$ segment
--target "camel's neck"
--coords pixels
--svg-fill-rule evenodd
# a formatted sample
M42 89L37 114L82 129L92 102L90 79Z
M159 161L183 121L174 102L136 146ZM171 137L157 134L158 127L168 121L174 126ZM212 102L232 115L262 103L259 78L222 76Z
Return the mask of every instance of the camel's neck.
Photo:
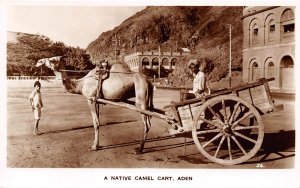
M70 79L70 78L67 73L68 72L62 71L54 71L55 74L58 78L62 80L62 83L65 89L70 93L82 94L82 84L83 80L78 81L74 79ZM60 68L63 70L65 70L65 67L63 66Z

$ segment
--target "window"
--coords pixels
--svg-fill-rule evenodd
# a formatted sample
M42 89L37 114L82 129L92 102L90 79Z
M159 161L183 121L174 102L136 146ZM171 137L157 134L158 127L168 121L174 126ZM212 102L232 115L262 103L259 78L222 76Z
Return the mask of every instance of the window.
M281 22L280 32L281 34L281 40L282 42L293 41L294 39L295 23L295 19L293 11L290 9L286 9L281 16L280 22Z
M294 29L295 25L293 24L287 24L289 25L284 25L284 33L294 32Z
M254 37L255 36L258 36L258 28L255 28L253 32Z
M274 67L274 63L272 62L270 62L269 65L269 67Z
M258 29L258 25L255 23L252 28L252 44L257 44L258 42L258 34L259 30Z
M169 64L169 60L166 58L165 57L162 61L162 65L164 66L168 66Z
M175 58L171 60L171 65L172 67L175 66L178 60L178 59Z
M252 81L253 81L259 78L259 72L258 65L255 61L252 66Z
M271 25L270 25L269 29L270 33L274 33L275 31L275 24Z
M283 13L281 17L281 22L286 22L287 21L294 20L294 14L292 10L290 9L286 9Z
M142 65L145 66L149 66L149 58L146 57L142 59Z
M159 60L156 56L152 61L152 65L155 66L159 66Z
M265 28L266 26L265 31L265 35L266 39L265 37L267 44L268 42L272 42L274 41L276 37L275 35L276 27L277 27L275 22L274 19L274 14L270 14L266 19Z
M269 63L267 69L268 67L267 74L267 78L270 78L275 77L274 63L272 62Z

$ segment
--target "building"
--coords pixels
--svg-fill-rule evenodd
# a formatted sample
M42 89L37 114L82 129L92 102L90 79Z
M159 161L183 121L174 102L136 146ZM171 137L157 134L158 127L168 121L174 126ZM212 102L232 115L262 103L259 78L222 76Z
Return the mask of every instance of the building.
M295 92L294 70L295 54L295 7L285 6L257 6L253 7L245 7L243 11L243 31L244 35L243 44L243 82L250 82L263 77L268 78L273 77L276 79L269 83L271 89L286 92Z
M151 52L136 52L132 54L125 56L124 59L125 63L129 66L131 70L137 72L141 72L144 67L151 69L157 69L160 65L164 67L166 69L174 69L178 61L179 62L180 62L183 56L190 54L190 51L176 52L161 52L155 51L157 52L153 52L149 51Z

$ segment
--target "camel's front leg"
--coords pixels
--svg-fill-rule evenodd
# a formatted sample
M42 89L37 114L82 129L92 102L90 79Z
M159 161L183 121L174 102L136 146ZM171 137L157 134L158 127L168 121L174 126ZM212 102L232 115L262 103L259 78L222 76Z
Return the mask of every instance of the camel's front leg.
M99 143L99 127L100 125L99 118L96 112L96 103L94 101L90 100L88 102L89 108L90 108L93 120L93 123L95 135L94 142L90 149L90 150L94 151L99 149L100 148Z

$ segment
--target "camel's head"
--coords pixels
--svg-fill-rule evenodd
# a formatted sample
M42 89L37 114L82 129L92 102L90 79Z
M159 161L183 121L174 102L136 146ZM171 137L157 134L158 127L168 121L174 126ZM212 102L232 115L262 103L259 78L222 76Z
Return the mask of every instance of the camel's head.
M37 62L36 67L43 66L41 65L46 65L46 66L54 71L58 71L62 69L64 69L64 57L62 56L56 56L54 57L41 59Z

